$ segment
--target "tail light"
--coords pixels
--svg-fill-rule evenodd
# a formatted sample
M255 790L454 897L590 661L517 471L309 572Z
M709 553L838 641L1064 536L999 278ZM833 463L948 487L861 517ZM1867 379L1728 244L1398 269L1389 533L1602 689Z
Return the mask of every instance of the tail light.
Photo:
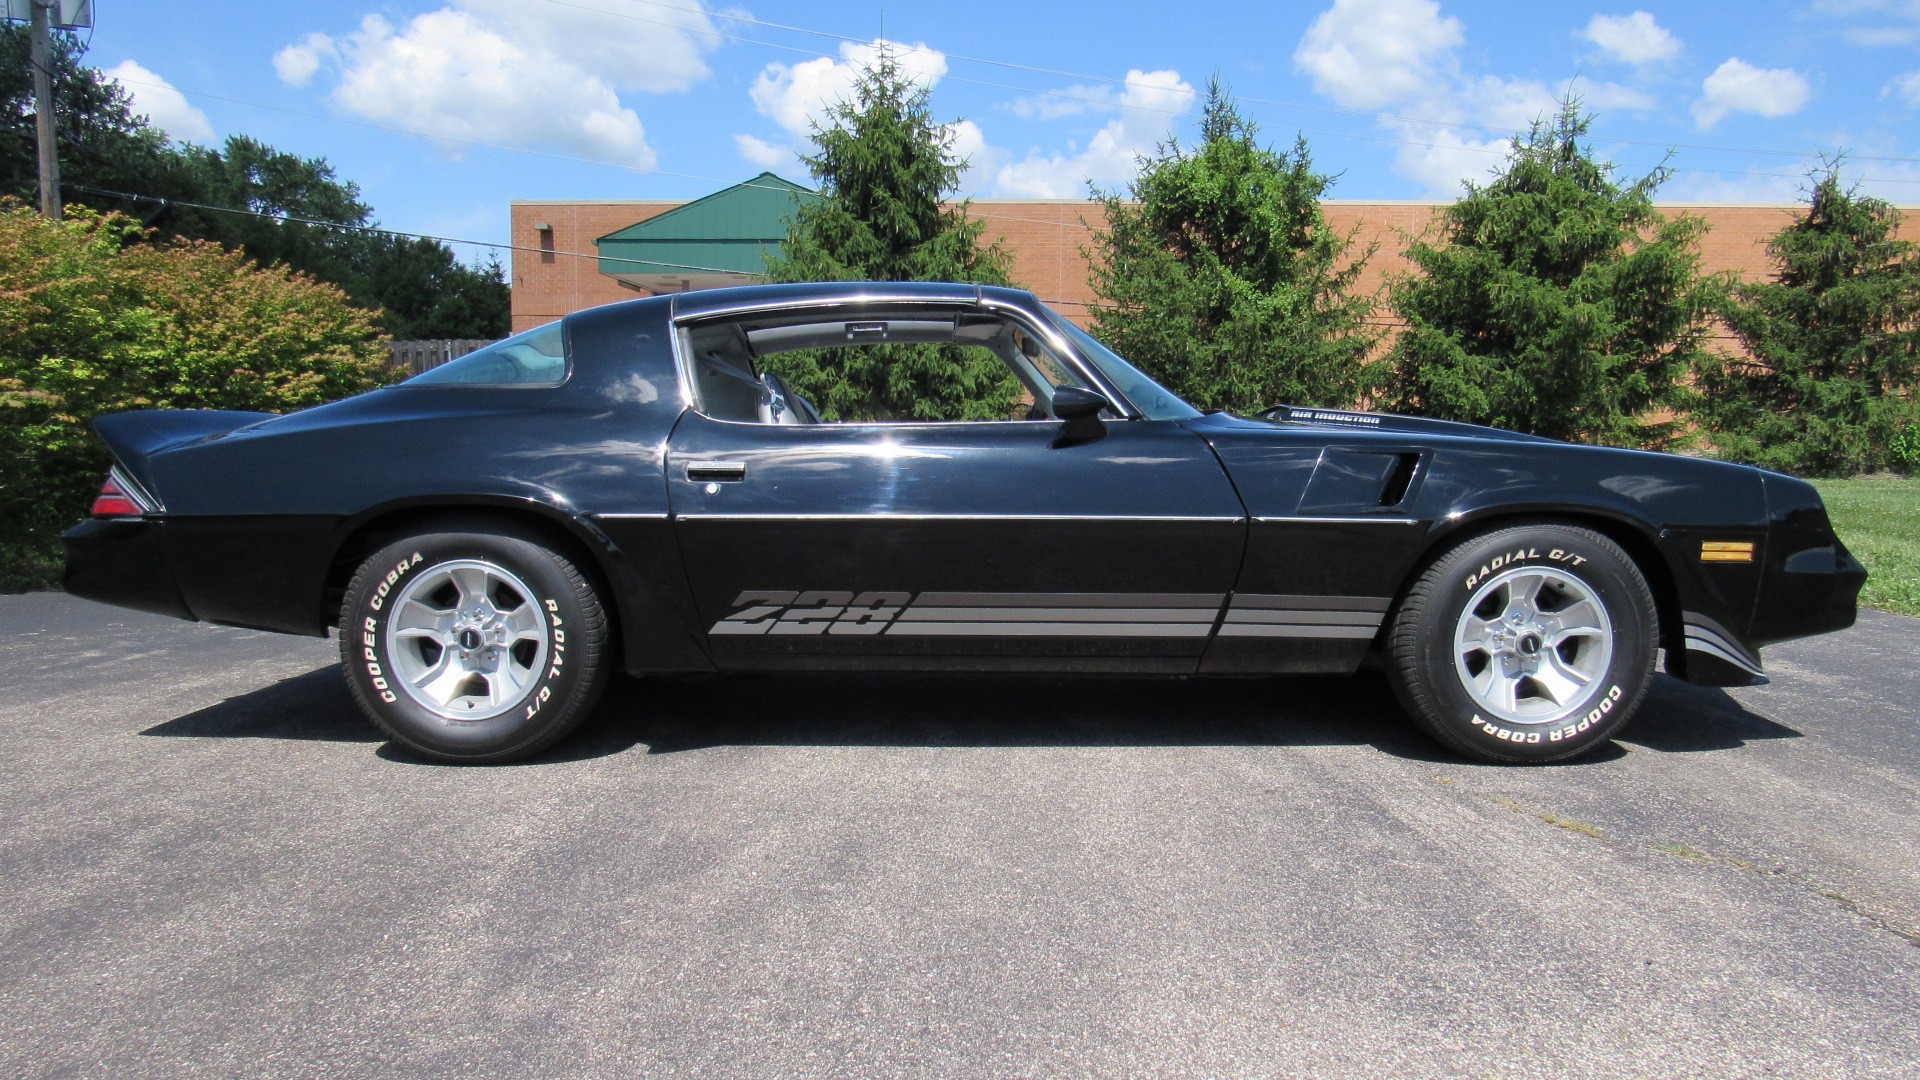
M115 517L142 516L148 511L134 492L134 487L115 469L106 478L99 493L93 503L90 512L91 517Z

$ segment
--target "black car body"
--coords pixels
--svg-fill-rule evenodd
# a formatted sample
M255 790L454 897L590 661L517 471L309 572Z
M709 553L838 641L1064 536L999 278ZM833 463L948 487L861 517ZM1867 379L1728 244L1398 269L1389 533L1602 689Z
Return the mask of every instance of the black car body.
M1656 603L1650 634L1676 675L1714 686L1757 681L1767 644L1850 626L1864 571L1834 535L1816 490L1797 478L1709 460L1586 446L1435 420L1285 407L1257 419L1196 413L1126 367L1023 291L969 285L860 283L748 287L641 299L574 313L558 324L553 366L537 379L458 369L286 416L211 412L134 412L97 421L116 462L116 481L140 511L90 519L67 533L67 589L79 596L189 619L314 636L336 625L355 570L389 543L447 517L497 519L566 546L604 593L622 668L632 674L833 667L1231 675L1352 671L1384 644L1396 605L1437 554L1510 523L1571 526L1603 536L1632 559ZM774 343L822 345L821 327L910 339L925 326L1038 340L1078 387L1034 390L1060 403L1031 422L811 423L807 403L741 387L736 367ZM1101 408L1063 419L1081 397Z

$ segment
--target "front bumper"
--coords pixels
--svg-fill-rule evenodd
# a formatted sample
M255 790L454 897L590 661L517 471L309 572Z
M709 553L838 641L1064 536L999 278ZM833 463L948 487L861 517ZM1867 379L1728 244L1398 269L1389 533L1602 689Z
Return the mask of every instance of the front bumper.
M195 618L183 600L168 556L165 524L159 520L130 518L88 519L64 533L60 539L68 557L61 585L70 594L112 605L189 620Z

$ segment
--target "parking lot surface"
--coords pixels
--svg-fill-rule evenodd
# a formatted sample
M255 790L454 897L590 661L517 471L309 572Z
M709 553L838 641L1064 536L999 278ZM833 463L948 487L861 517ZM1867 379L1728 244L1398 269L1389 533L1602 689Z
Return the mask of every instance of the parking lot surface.
M1409 729L1379 677L1207 682L833 675L618 683L582 733L533 764L482 770L426 765L385 747L349 701L328 642L190 625L42 594L0 597L0 1075L968 1075L1337 1073L1423 1075L1914 1075L1920 1046L1920 621L1868 612L1852 632L1768 649L1772 686L1717 692L1662 679L1629 733L1595 758L1554 768L1500 768L1453 761Z

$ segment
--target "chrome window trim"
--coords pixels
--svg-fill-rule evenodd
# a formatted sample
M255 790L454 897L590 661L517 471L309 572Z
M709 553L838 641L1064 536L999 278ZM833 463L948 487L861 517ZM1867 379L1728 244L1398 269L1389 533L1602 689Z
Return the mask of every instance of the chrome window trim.
M887 305L977 310L1013 319L1020 327L1046 343L1080 377L1109 400L1116 414L1110 422L1144 419L1144 414L1121 392L1047 320L1037 319L1026 306L987 296L976 286L973 298L948 298L882 293L864 293L813 300L788 299L751 304L739 304L670 317L671 343L683 406L711 422L764 428L775 425L722 419L705 413L694 400L693 383L683 339L690 326L711 320L782 311L803 311L811 309ZM962 424L986 424L996 426L1027 421L991 420L983 421L843 421L824 424L834 428L871 427L926 429Z
M109 471L109 479L116 484L123 493L142 510L143 514L152 514L164 512L164 507L123 469L120 464L114 462Z

